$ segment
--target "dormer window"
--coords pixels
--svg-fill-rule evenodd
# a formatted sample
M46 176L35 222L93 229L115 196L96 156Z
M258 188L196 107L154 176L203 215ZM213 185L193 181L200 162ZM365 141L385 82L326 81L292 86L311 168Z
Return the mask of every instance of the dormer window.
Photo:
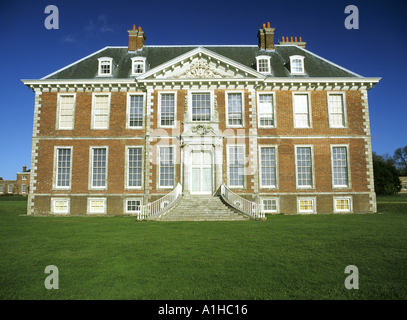
M291 73L294 74L303 74L304 72L304 57L302 56L296 55L294 56L290 56L290 61Z
M138 75L144 73L146 70L145 64L146 58L144 57L135 57L133 58L132 59L132 75Z
M256 57L257 63L256 62L257 67L257 71L260 73L267 73L267 74L271 73L270 58L270 56L258 56Z
M112 75L113 67L113 58L107 57L101 57L103 58L98 58L99 64L98 76L108 76Z

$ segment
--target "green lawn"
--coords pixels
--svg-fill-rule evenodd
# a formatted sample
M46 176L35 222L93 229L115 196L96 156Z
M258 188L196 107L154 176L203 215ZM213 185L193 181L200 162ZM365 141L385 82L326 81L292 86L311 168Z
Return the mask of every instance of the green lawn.
M378 197L378 214L269 216L267 221L214 222L135 222L135 218L123 217L25 217L26 201L0 201L0 299L244 299L407 299L407 203L382 203ZM47 290L43 284L47 276L44 272L47 265L56 265L59 271L59 289ZM344 271L348 265L356 265L359 271L359 289L346 290L344 283L347 276Z

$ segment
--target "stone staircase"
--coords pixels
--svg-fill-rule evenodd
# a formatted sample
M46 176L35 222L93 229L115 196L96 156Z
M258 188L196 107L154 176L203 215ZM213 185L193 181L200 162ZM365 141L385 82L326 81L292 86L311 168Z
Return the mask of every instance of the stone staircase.
M249 220L249 217L244 215L225 204L222 201L218 196L213 196L182 196L178 203L167 211L159 215L155 220L160 221L240 221Z

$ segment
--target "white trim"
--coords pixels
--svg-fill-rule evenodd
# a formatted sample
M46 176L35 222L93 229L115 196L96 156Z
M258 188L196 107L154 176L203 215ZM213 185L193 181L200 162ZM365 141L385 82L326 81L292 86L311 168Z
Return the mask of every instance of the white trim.
M315 214L317 213L316 206L316 197L297 197L297 213L300 214ZM300 206L300 202L303 201L312 201L312 210L305 210L301 211Z
M134 145L136 146L126 146L125 153L125 190L139 190L143 189L144 183L144 147L139 145ZM129 186L129 149L140 149L142 150L141 155L142 155L141 166L141 185L139 186Z
M211 145L210 149L205 148L196 150L197 149L191 149L190 152L189 163L191 171L189 182L190 184L190 193L195 195L198 194L211 194L213 193L214 183L214 150ZM210 154L211 164L209 165L204 165L202 162L198 165L194 165L193 162L193 153L196 152L200 152L201 160L203 160L203 153L206 152ZM210 168L211 170L210 177L211 175L210 187L210 191L202 191L203 177L202 172L203 172L202 168ZM193 191L193 169L195 168L199 168L200 170L200 191Z
M27 192L27 185L26 184L22 184L21 187L21 192L22 194L26 194ZM25 187L25 190L23 190L23 187Z
M314 158L314 154L313 145L294 145L295 155L295 169L296 185L296 189L315 189L315 177ZM299 186L298 183L298 172L297 153L297 148L310 148L311 168L311 177L312 181L311 182L311 186Z
M258 148L259 146L258 153L259 151L258 160L258 176L260 189L278 189L278 182L279 184L278 175L278 145L259 145ZM261 149L263 149L264 148L274 148L274 152L275 172L275 185L269 185L271 186L263 185L262 182L262 176L261 155Z
M233 144L226 144L227 162L227 184L228 188L233 189L244 189L246 184L246 145L244 144L235 144L231 143ZM232 147L242 147L243 149L243 185L237 185L231 186L230 183L230 152L229 148Z
M336 190L339 189L351 189L351 180L350 159L349 144L332 144L330 145L331 159L331 173L332 185L332 189ZM333 148L337 148L335 147L344 147L346 150L347 171L347 175L348 185L335 185L334 182L334 177L333 152Z
M244 128L245 126L245 107L244 90L225 90L225 115L226 119L225 120L226 124L226 128ZM229 94L238 94L240 93L241 95L241 104L242 102L241 109L241 118L242 124L235 125L231 124L229 124L229 111L228 98ZM211 116L211 121L212 119L212 114Z
M90 197L92 198L87 198L87 214L106 214L107 212L107 198L102 198L100 197L96 198ZM91 202L93 201L103 201L103 212L97 212L91 211Z
M177 122L177 91L157 91L158 93L158 97L157 116L158 121L157 126L159 128L176 128ZM161 100L162 95L167 95L165 94L171 95L171 93L174 97L174 121L173 125L162 125L161 122Z
M257 118L258 128L277 128L277 119L276 104L275 95L276 97L275 91L271 91L267 92L268 91L263 91L259 92L258 90L257 94L256 99L257 97ZM266 125L261 125L260 120L260 114L261 116L259 104L260 100L260 95L272 95L272 104L273 120L273 124L272 126Z
M144 92L129 92L127 93L126 118L126 129L143 129L145 126L145 121L144 117L146 108L146 93ZM130 100L131 96L143 96L142 118L142 126L130 126Z
M109 146L90 146L89 149L89 176L88 189L91 190L107 190L108 188L108 162L109 156L108 158L109 152ZM95 149L106 149L106 156L105 177L105 181L104 179L105 185L103 186L93 186L93 150Z
M333 212L336 213L352 213L353 211L353 197L351 196L334 196L333 199ZM338 200L348 200L349 209L348 210L344 209L337 209L336 206L336 201Z
M92 102L91 121L91 130L109 130L110 124L110 115L111 97L111 93L109 92L99 92L97 93L92 93ZM106 127L95 127L95 104L96 96L108 96L108 105L107 118L107 122Z
M310 92L302 91L294 91L296 92L292 92L292 96L293 114L293 121L294 129L308 129L312 128L312 113L311 96ZM305 127L300 126L296 126L296 119L295 114L296 116L295 107L295 96L297 96L298 95L307 95L308 118L308 126L303 126Z
M72 184L72 173L73 153L73 146L54 146L54 151L53 172L53 190L71 190ZM69 186L58 186L58 150L60 150L61 149L70 149L70 163Z
M51 200L51 213L54 214L69 214L70 212L70 198L68 197L52 197ZM66 210L64 211L57 211L55 208L55 202L58 201L66 201Z
M57 105L56 124L56 130L74 130L75 119L76 99L76 93L72 92L73 93L58 93L57 101ZM61 97L63 97L64 96L73 96L73 109L72 122L72 126L70 127L62 127L60 126L61 108Z
M344 92L340 91L327 91L327 103L328 109L329 127L332 128L347 128L348 126L347 120L346 103L346 95ZM342 97L342 109L343 121L343 125L341 126L336 126L332 125L331 120L331 109L329 103L329 97L332 95L341 95Z

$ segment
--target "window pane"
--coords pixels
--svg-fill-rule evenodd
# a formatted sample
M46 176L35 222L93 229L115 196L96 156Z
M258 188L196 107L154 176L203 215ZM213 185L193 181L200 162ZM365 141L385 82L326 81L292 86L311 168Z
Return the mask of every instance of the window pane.
M192 121L210 121L210 110L211 106L210 101L210 94L208 93L203 93L201 94L192 94Z
M93 149L93 161L92 182L92 186L95 187L104 187L106 183L106 149L104 148L102 149Z
M270 147L268 148L261 148L261 157L260 161L261 171L261 185L264 186L275 186L276 184L276 178L275 155L275 149L274 147Z
M108 129L109 109L109 96L107 95L97 95L96 97L95 95L94 114L94 128Z
M311 148L307 147L298 147L297 150L297 180L298 186L305 186L312 187L312 173L311 152Z
M343 127L345 126L344 119L343 96L342 95L329 95L329 111L330 123L332 127Z
M73 95L71 96L60 96L60 100L59 121L59 129L71 129L73 128L73 124L74 102L74 97Z
M162 94L161 97L161 125L164 126L170 126L174 125L175 107L174 94Z
M70 185L70 181L71 159L71 149L57 149L57 165L56 182L56 186L59 187L69 187Z
M143 96L131 96L130 99L129 121L129 126L132 127L142 127L143 121Z
M269 71L268 64L268 60L266 59L259 59L258 64L259 62L259 72L262 73L268 73Z
M310 124L309 117L308 95L294 95L294 101L295 123L295 127L309 127Z
M331 149L333 154L332 156L333 166L333 182L334 186L348 186L348 175L347 158L347 154L346 147L335 147Z
M259 108L258 108L260 123L261 126L274 126L273 101L273 95L259 95Z
M228 94L228 124L231 125L241 125L242 123L242 97L241 93L235 93L231 94Z
M128 186L131 187L141 187L142 177L142 149L140 148L129 148L128 153Z
M173 151L173 147L163 147L159 149L160 151L160 185L161 187L170 186L174 186L174 170Z
M244 166L243 147L235 146L231 147L229 147L229 180L230 186L243 186L244 184Z

